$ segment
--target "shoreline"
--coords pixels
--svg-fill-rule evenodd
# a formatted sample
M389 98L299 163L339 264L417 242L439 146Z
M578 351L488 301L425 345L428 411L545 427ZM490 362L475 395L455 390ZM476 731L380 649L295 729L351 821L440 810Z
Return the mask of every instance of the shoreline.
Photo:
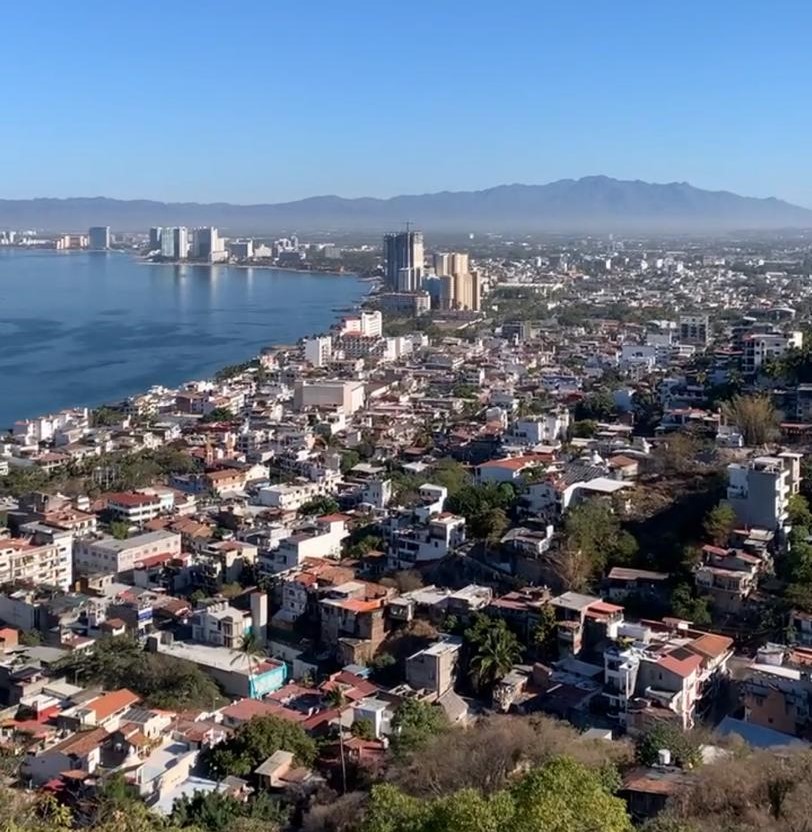
M63 408L16 419L7 427L0 426L0 437L13 432L13 425L19 421L29 421L48 417L73 408L86 408L91 411L104 407L116 408L131 398L143 394L147 391L142 388L114 402L104 401L97 404L74 403ZM298 270L286 269L275 266L232 266L232 264L219 264L191 263L181 260L177 265L226 266L240 268L262 268L293 272ZM341 278L353 278L360 282L368 282L377 278L365 279L352 272L336 273L321 273L310 270L301 270L309 273ZM299 336L295 344L267 344L261 349L296 349L298 341L312 336L316 333L308 332ZM222 364L209 376L185 379L173 389L178 389L192 381L214 381L214 374L230 364ZM339 312L334 308L330 310L332 317L330 327L345 316L348 312ZM357 303L359 309L372 293L371 288L362 293ZM172 263L155 263L135 256L134 260L151 265L176 265ZM251 361L260 357L262 352L245 357L242 361ZM151 386L166 386L159 381L155 381ZM230 363L243 363L238 361ZM60 254L64 252L54 252Z
M280 266L266 263L251 264L247 263L211 262L189 260L176 260L158 261L150 260L139 255L132 255L139 264L157 266L219 268L254 269L258 269L279 271L335 277L353 277L364 281L378 279L359 276L357 272L313 269Z

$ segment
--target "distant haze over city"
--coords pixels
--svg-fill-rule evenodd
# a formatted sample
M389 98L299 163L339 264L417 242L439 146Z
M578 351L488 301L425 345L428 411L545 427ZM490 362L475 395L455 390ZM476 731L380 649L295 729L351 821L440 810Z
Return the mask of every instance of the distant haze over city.
M223 203L170 203L146 200L119 200L102 197L57 199L0 200L0 226L52 231L84 228L96 224L107 224L115 230L134 231L153 225L216 225L232 232L266 232L281 229L355 231L374 231L397 227L408 221L429 231L687 231L762 230L812 227L812 210L775 198L754 198L723 191L708 191L680 181L663 184L591 176L578 179L564 179L541 185L510 184L482 190L395 196L387 199L320 196L289 202L246 205Z

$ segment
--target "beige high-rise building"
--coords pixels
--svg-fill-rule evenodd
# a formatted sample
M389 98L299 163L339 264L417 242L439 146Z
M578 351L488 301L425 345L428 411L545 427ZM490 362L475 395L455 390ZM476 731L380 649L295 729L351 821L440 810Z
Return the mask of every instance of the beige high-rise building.
M455 278L449 274L444 274L439 277L440 283L440 309L449 310L454 308L455 300Z
M452 252L448 255L451 261L450 266L450 273L454 275L465 274L469 272L469 257L468 253L462 252Z
M462 310L475 311L480 311L481 305L482 284L480 276L477 272L466 272L454 276L455 292L455 308Z

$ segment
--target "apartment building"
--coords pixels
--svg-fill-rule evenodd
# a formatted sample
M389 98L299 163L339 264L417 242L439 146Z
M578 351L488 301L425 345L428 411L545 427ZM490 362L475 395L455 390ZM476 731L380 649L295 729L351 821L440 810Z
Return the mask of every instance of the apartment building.
M742 369L745 374L756 374L768 360L779 358L789 349L801 349L803 345L803 334L800 330L787 333L754 333L746 335L742 338L743 353L742 362Z
M440 640L408 657L405 664L405 674L407 683L416 690L424 690L439 697L452 688L455 681L460 652L462 647L462 639L454 636L443 636Z
M218 599L206 602L195 610L191 618L192 634L193 641L200 643L225 647L234 650L239 648L243 636L250 632L252 628L252 617L250 613L238 609L232 606L225 600Z
M161 500L158 496L133 492L123 492L110 495L107 499L107 509L115 519L134 525L141 526L148 521L158 516L162 510Z
M692 630L686 626L673 628L666 625L621 622L617 629L617 640L604 650L604 694L607 699L610 717L616 719L620 726L634 733L638 716L650 707L671 713L685 731L695 725L698 704L704 697L708 698L718 680L727 673L727 664L733 652L733 640L724 636Z
M125 540L119 540L109 536L94 536L76 540L74 555L74 564L77 570L86 574L96 572L112 574L118 574L132 570L137 566L147 564L162 558L168 560L181 555L181 535L173 532L165 531L156 531L137 535Z
M50 541L41 537L32 537L0 540L0 584L13 583L30 583L36 585L43 585L67 589L72 581L71 543L72 533L54 530Z
M774 456L757 457L746 464L731 463L727 468L728 480L726 502L735 510L738 521L745 527L758 527L773 531L783 530L788 518L788 502L790 497L798 493L800 485L800 462L802 455L795 453L785 452Z

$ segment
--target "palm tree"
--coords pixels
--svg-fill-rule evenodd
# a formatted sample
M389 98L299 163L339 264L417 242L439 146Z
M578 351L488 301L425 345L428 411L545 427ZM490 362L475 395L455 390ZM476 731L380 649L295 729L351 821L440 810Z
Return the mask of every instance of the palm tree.
M325 699L330 706L338 709L338 726L340 757L342 770L342 787L343 794L346 794L347 788L347 777L343 733L343 727L341 710L347 701L343 691L337 682L334 687L326 694Z
M249 698L256 698L254 672L261 659L267 656L265 649L260 638L256 632L252 630L247 632L242 636L237 654L231 662L232 666L238 662L243 662L247 665L249 680Z
M513 666L521 657L521 648L515 636L505 625L501 620L488 627L482 634L482 637L478 640L477 649L470 663L469 673L476 688L480 690L490 687L507 674Z

